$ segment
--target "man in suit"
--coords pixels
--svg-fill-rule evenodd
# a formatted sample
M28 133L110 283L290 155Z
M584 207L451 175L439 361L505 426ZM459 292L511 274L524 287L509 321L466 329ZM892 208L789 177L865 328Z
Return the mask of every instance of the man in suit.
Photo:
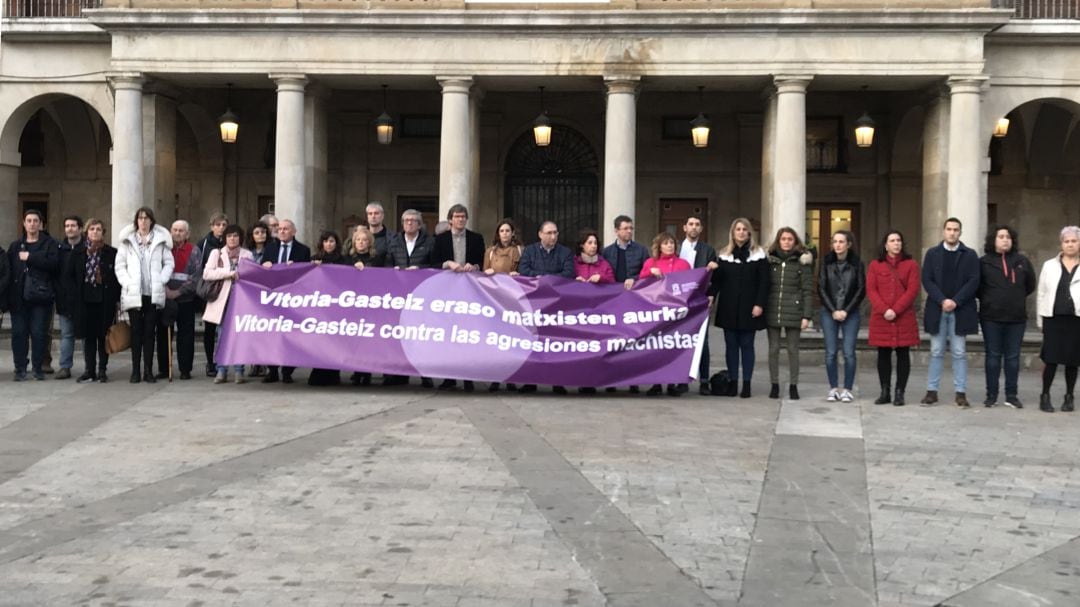
M685 238L678 245L679 256L690 264L692 268L707 268L712 271L718 267L716 250L708 244L700 240L703 229L701 217L691 215L686 220L684 227ZM706 330L699 370L700 392L704 396L710 394L710 352L708 342L708 331ZM713 297L709 297L710 308ZM681 388L686 385L682 383Z
M625 215L619 215L614 221L616 241L604 248L602 254L611 266L614 272L616 282L623 283L626 289L631 289L638 277L646 259L650 256L649 249L633 240L634 230L633 220Z
M311 262L310 248L295 239L296 230L294 222L286 218L279 221L277 240L267 244L265 249L263 266L268 268L276 264L284 264L288 265L298 262ZM269 365L267 376L263 378L262 383L273 383L279 381L278 367ZM292 375L296 367L281 366L281 380L284 384L293 383Z
M467 229L468 210L464 205L455 204L448 211L449 230L435 236L432 263L433 267L455 272L469 272L482 270L485 247L484 239L481 234ZM452 389L456 387L456 379L445 379L439 387L441 389ZM472 392L474 388L473 381L465 380L464 385L465 392Z
M426 234L421 230L422 222L422 214L414 209L408 209L402 213L401 222L403 231L392 239L388 240L387 263L400 270L413 270L432 267L434 239ZM384 375L384 385L404 385L408 383L408 377L393 375ZM434 387L431 378L421 377L422 386L427 388Z

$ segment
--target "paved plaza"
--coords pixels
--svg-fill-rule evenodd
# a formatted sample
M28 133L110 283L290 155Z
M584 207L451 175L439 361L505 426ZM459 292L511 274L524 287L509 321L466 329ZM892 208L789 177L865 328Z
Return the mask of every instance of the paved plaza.
M904 408L871 405L878 384L872 368L863 365L856 404L826 403L823 367L804 366L801 401L769 401L765 361L760 359L754 398L570 396L441 392L419 389L212 384L209 378L129 386L127 352L112 363L112 383L79 385L74 380L12 383L10 349L5 339L0 365L0 605L358 605L475 607L821 605L1080 606L1080 414L1038 412L1036 371L1023 371L1023 410L916 406L925 386L925 368L916 368ZM982 403L981 369L973 369L970 396Z

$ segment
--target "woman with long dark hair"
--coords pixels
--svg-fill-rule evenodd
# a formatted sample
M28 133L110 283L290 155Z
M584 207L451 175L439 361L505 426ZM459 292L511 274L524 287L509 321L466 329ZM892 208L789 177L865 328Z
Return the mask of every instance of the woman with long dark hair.
M133 224L125 227L120 234L120 245L116 259L116 276L122 288L121 306L129 315L132 332L131 346L132 354L132 366L131 383L147 382L152 384L156 381L152 366L155 349L155 337L160 316L166 300L166 285L172 275L175 262L171 252L173 240L169 231L156 223L153 210L147 207L141 207L136 212Z
M800 397L797 386L799 379L799 344L802 331L808 328L812 312L813 276L813 256L805 248L796 231L789 227L782 227L777 232L775 239L767 251L770 270L770 288L766 313L767 334L769 346L770 398L779 398L779 358L781 331L785 333L789 364L789 398L797 401Z
M879 247L877 258L871 261L866 278L866 291L871 303L871 312L869 324L869 344L877 348L877 367L882 394L873 402L879 406L891 402L895 406L903 406L905 402L905 391L910 372L910 348L919 344L920 339L914 304L920 291L920 272L918 264L907 251L902 233L897 230L890 230L884 236ZM896 355L896 377L895 392L892 392L892 358L894 350Z
M1027 324L1026 299L1036 288L1036 275L1030 260L1020 253L1017 232L1007 225L998 225L988 232L984 246L984 255L980 260L980 282L977 294L979 301L979 315L985 350L986 393L985 406L991 407L998 403L999 377L1004 366L1005 386L1005 405L1015 408L1023 408L1018 396L1018 382L1021 345Z
M334 231L323 231L319 237L318 245L312 256L312 263L316 265L342 265L350 263L343 253L340 239ZM340 385L340 371L336 369L326 369L314 368L309 376L308 384L312 386Z
M519 263L523 252L523 247L514 222L508 218L504 218L497 225L492 244L484 253L483 272L488 275L499 273L517 276ZM495 392L501 388L500 382L491 382L488 391ZM506 388L510 391L515 391L518 387L512 383L507 383Z
M840 230L832 235L831 250L823 258L819 272L818 291L823 307L821 314L821 324L825 342L826 370L830 388L826 398L828 402L839 402L850 403L855 399L852 393L856 370L856 357L855 350L860 321L859 306L865 297L866 289L866 278L865 269L855 250L854 236L850 231ZM844 359L844 381L842 389L839 383L837 360L838 347L841 343Z
M244 233L240 226L233 224L227 226L223 234L224 246L212 250L203 271L203 279L209 281L222 280L222 287L218 296L214 301L208 302L204 314L204 320L215 325L219 338L232 285L239 275L240 260L253 259L252 253L241 246L244 241ZM228 368L217 362L214 382L218 384L226 382ZM238 385L245 382L244 365L234 365L234 380Z

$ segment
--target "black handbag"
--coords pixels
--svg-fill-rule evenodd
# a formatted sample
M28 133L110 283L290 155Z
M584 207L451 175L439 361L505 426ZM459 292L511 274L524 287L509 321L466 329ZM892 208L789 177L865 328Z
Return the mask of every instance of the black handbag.
M735 396L737 389L737 382L732 380L729 376L727 369L718 372L711 376L710 380L710 393L714 396Z
M48 280L44 280L35 273L28 271L24 272L23 289L23 298L25 302L32 304L52 304L55 298L55 292L52 282Z

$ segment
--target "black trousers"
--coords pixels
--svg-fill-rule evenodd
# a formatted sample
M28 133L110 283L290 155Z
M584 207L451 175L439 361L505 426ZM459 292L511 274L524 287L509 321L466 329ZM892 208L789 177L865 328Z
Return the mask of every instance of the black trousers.
M132 333L132 345L131 343L133 372L152 373L155 337L159 320L159 310L152 304L150 296L142 296L142 308L129 310Z
M176 342L176 359L179 371L183 373L190 373L193 368L195 341L195 305L193 301L177 302L178 310L173 332ZM168 335L166 326L158 324L157 345L158 367L160 371L167 372L169 367L168 354Z
M216 371L216 366L214 354L215 353L217 332L217 324L204 321L204 331L203 342L206 359L206 369Z
M106 350L105 336L108 328L105 324L105 305L101 303L84 303L84 337L83 341L85 372L97 375L101 372L106 372L109 356Z

